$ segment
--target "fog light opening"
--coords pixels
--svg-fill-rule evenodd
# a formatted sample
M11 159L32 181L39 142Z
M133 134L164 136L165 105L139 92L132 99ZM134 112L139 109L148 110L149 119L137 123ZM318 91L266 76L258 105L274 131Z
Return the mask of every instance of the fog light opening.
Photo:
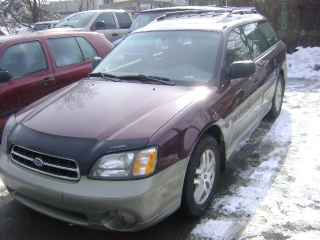
M116 210L115 211L109 212L107 215L105 219L103 219L102 224L107 228L113 230L122 230L129 229L135 225L137 221L136 217L132 214L126 211Z

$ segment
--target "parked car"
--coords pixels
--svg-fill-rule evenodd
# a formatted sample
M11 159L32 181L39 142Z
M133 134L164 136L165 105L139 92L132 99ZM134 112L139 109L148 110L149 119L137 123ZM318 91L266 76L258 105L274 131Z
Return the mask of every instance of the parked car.
M129 13L123 10L109 9L105 10L93 10L76 13L71 15L67 17L56 25L57 28L69 28L69 30L73 30L96 31L102 33L112 42L122 37L127 34L129 30L132 23L132 19Z
M113 42L114 45L118 45L121 41L123 41L128 34L147 25L153 21L157 18L166 14L188 11L220 11L226 12L226 9L218 7L208 6L180 6L178 7L174 7L158 8L150 9L139 12L136 14L128 33L121 38L118 39L114 41Z
M264 118L275 119L280 114L287 76L285 44L279 40L269 23L260 14L238 11L226 13L180 14L164 17L131 34L106 57L88 78L54 93L33 104L9 119L3 135L0 169L4 182L15 199L31 208L48 215L73 224L98 227L120 231L135 231L153 225L180 208L189 216L201 216L216 194L220 175L231 155L259 124Z
M32 26L32 31L40 31L48 29L54 28L59 21L41 21L43 22L39 22L35 23L33 27Z
M77 32L69 33L52 33L48 34L39 32L0 38L0 136L7 117L36 100L58 89L87 76L88 73L92 71L92 62L104 57L110 52L112 45L103 35L95 33Z

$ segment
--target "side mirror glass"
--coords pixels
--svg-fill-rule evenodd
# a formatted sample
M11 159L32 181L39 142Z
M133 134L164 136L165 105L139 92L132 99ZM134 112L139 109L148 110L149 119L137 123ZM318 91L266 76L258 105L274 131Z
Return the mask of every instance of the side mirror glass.
M99 65L102 60L102 58L98 56L97 56L93 58L92 63L92 67L93 69Z
M246 61L237 61L232 63L230 67L229 76L230 79L245 78L247 78L254 74L256 71L256 66L254 62L250 60Z
M10 73L8 71L0 70L0 83L5 83L12 79L12 77Z
M95 21L95 30L102 30L106 29L106 24L105 23L101 21L97 21L96 23Z

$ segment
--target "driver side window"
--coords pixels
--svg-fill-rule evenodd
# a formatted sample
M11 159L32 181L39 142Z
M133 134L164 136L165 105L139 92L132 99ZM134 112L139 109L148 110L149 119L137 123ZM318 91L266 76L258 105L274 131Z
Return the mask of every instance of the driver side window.
M97 18L95 22L95 24L99 22L102 23L104 23L104 28L102 29L116 29L117 27L113 14L114 13L101 13Z
M247 41L245 36L241 28L236 28L230 32L227 43L226 62L226 66L229 67L233 62L238 61L250 60L251 59L250 50L246 42Z

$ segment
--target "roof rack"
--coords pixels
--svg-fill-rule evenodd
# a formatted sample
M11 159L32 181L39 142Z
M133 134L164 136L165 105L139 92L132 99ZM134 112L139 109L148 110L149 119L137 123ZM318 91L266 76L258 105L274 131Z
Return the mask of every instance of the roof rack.
M217 8L217 10L210 10L206 9L200 10L187 10L171 12L165 13L166 14L159 16L161 17L156 18L157 21L160 21L170 17L177 16L177 17L187 15L199 15L204 14L209 15L214 15L214 16L222 14L227 12L225 10L221 8Z
M228 12L235 14L248 14L257 13L257 9L254 7L221 7L224 9Z
M228 14L228 16L232 15L233 14L252 14L257 13L257 12L256 8L252 7L216 7L218 8L214 10L212 9L190 10L177 11L173 12L169 12L157 18L156 17L156 21L160 21L170 17L174 17L175 16L177 17L189 15L193 16L196 15L206 15L217 16L223 14Z

